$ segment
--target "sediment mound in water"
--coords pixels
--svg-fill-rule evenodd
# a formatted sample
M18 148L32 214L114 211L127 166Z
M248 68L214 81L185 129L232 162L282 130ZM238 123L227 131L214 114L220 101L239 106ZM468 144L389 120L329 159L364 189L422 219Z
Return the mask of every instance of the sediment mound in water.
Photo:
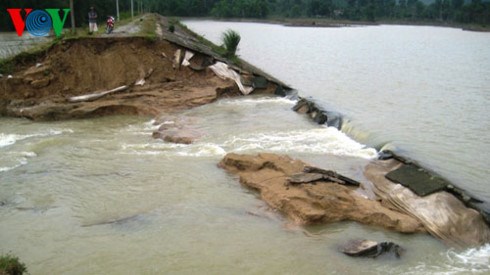
M444 191L437 192L425 197L419 197L407 188L386 179L385 175L400 165L396 160L380 161L371 162L366 169L365 174L372 185L377 196L375 200L370 200L360 196L355 190L358 183L334 172L308 166L303 162L286 156L271 154L260 154L256 156L230 153L220 162L219 166L230 172L239 176L241 183L260 192L260 197L273 208L279 210L298 224L327 223L347 220L356 221L364 224L380 226L395 231L407 233L427 231L451 246L464 247L478 246L488 242L490 238L490 230L479 213L475 210L467 207L454 196Z
M4 76L0 81L0 115L27 117L33 119L57 119L76 118L112 114L137 114L154 115L209 103L224 95L234 96L240 94L235 82L220 78L202 64L214 63L216 61L210 56L195 51L190 66L180 66L187 48L163 39L152 39L133 37L122 37L118 38L87 38L61 41L44 52L30 58L25 62L16 64L16 69L11 77ZM261 92L274 92L275 86L271 85ZM181 54L177 64L175 54L179 49Z
M228 171L238 175L242 184L259 191L262 198L273 208L281 211L292 220L300 224L326 223L350 220L365 224L379 226L392 230L405 233L424 232L424 227L418 220L410 216L386 207L381 201L367 199L358 195L355 191L358 187L351 187L340 177L322 177L312 180L310 175L300 176L303 179L310 178L310 180L297 180L307 166L304 162L275 154L241 155L230 153L220 162L220 166ZM299 184L291 184L293 178L295 182L303 182Z

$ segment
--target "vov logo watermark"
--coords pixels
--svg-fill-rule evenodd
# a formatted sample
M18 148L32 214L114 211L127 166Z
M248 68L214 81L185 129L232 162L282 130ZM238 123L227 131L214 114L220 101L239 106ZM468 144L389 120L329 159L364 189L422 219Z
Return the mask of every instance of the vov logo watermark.
M25 12L24 19L22 17L22 9L18 8L11 8L7 9L8 13L9 13L18 36L22 36L25 29L33 36L47 36L52 28L56 36L59 37L60 36L68 14L70 11L70 9L57 9L34 10L30 8L25 8L24 11ZM61 10L64 12L63 19L61 19L60 14Z

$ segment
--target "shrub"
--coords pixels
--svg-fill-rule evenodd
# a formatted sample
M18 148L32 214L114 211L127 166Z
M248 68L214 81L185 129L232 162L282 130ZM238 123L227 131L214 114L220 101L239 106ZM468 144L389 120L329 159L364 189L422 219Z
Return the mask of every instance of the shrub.
M26 273L27 269L24 263L21 263L17 257L7 254L8 255L4 255L0 256L0 274L13 275L22 275L25 271Z
M168 27L168 31L171 31L169 32L174 33L175 29L175 28L174 24L170 24Z
M234 57L238 48L238 45L241 39L241 37L238 32L237 32L233 30L227 30L227 31L223 33L222 37L223 45L226 51L226 56L229 57Z

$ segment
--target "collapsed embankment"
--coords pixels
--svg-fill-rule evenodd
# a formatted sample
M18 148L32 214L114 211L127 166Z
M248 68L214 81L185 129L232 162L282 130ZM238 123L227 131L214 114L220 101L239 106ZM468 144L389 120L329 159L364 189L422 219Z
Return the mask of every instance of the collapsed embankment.
M4 115L46 120L90 117L113 114L159 115L209 103L222 96L237 96L250 91L271 94L284 90L284 85L256 71L225 64L226 60L200 45L198 41L181 33L173 34L167 32L156 39L137 37L87 38L61 41L40 54L18 63L11 76L0 79L0 114ZM306 222L333 222L347 219L404 232L420 232L426 230L443 239L463 245L481 244L489 239L488 229L476 211L459 210L448 214L449 220L461 213L469 213L469 219L456 219L451 225L435 224L433 217L417 215L421 209L432 210L426 206L415 209L386 195L391 190L379 188L378 200L363 199L356 194L355 188L332 184L327 185L317 184L325 181L324 177L312 180L312 185L285 186L287 178L303 171L304 164L299 164L289 170L284 170L273 155L271 160L258 160L259 164L248 168L241 161L223 162L223 166L230 171L248 169L241 174L242 182L260 191L270 205L281 210L294 219ZM342 120L340 115L326 111L306 99L296 106L295 111L309 114L316 122L341 128ZM482 228L483 234L464 235L461 227L469 220L478 225L471 228ZM390 171L381 168L367 174L371 181L384 183L384 176ZM465 236L461 241L454 241L455 237ZM444 206L446 200L435 200ZM185 135L183 143L191 142ZM271 175L278 178L269 182ZM442 229L456 234L448 235ZM159 134L154 136L165 138Z
M113 114L127 114L156 115L210 103L220 97L241 95L244 91L258 93L282 93L290 88L279 81L241 60L235 60L236 64L218 53L216 48L182 26L176 24L171 32L169 19L156 14L148 14L125 26L119 26L111 36L87 37L60 40L44 50L31 54L24 53L13 58L9 64L13 70L0 78L0 115L23 117L39 120L68 119ZM122 30L145 30L128 33Z
M196 52L187 66L181 66L186 48L166 40L130 37L118 38L91 38L63 40L26 62L16 64L16 69L10 76L0 79L0 114L42 120L77 118L111 114L136 114L153 115L210 103L219 97L241 95L234 80L219 78L208 66L217 61L211 56ZM273 93L278 85L267 82L259 92ZM108 93L98 97L79 97L118 89L118 91ZM241 72L242 77L254 78L253 73Z

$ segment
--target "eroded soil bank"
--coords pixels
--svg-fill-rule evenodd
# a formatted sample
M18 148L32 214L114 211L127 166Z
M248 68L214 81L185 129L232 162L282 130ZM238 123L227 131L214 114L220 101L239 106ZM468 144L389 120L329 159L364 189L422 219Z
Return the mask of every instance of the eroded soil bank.
M158 115L209 103L220 97L242 95L237 87L238 82L254 93L264 93L268 94L289 89L284 84L242 60L239 65L221 56L210 43L206 43L184 27L175 24L175 31L169 31L169 19L156 14L147 14L138 20L127 25L116 28L114 35L103 35L73 39L64 39L43 51L32 54L21 55L11 64L13 71L0 77L0 115L22 117L38 120L46 120L80 118L116 114ZM209 66L219 63L238 79L233 80L222 75L218 76ZM143 32L126 32L127 29L141 30L145 25L147 30Z
M185 51L185 48L165 40L131 37L133 38L89 38L73 40L64 40L47 50L45 54L24 64L20 64L12 76L0 78L0 114L10 116L26 117L32 119L59 119L78 118L111 114L126 114L155 115L209 103L222 96L234 96L240 94L234 81L221 79L210 70L201 66L205 62L213 62L213 58L196 52L190 63L199 69L193 69L189 66L175 66L174 55L177 50ZM71 102L69 98L109 90L127 85L124 91L107 95L97 99L80 102ZM261 91L266 93L275 91L272 84Z

